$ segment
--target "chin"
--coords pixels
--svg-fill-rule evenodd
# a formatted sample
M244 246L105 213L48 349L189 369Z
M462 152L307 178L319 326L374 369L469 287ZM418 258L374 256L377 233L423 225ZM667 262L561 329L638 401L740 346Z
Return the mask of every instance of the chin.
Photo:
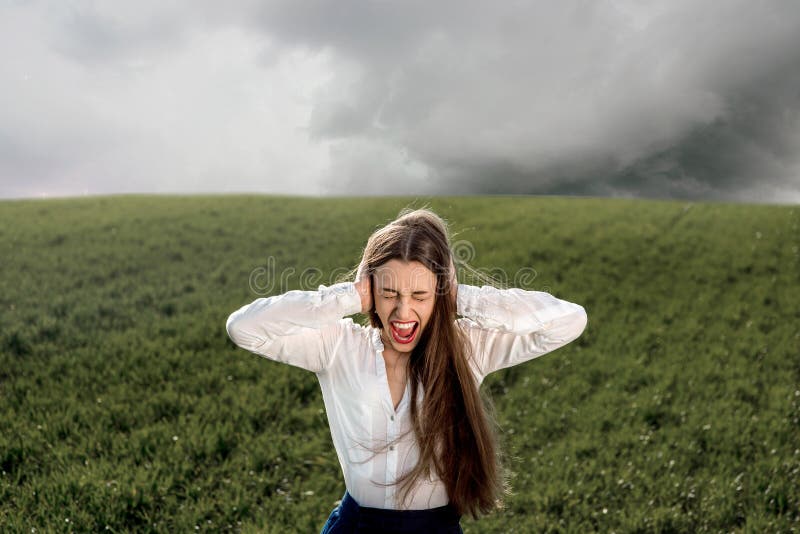
M413 340L409 343L403 343L399 342L394 338L391 325L388 330L384 329L385 336L390 340L390 344L393 349L398 352L411 352L419 343L424 331L423 327L418 327L418 329Z

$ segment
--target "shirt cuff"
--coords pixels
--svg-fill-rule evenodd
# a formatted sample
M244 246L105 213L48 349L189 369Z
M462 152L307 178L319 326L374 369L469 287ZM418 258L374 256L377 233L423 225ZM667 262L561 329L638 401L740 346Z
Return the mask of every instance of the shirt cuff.
M335 299L340 307L343 316L348 316L361 312L362 304L360 295L357 290L354 282L346 281L345 282L337 283L330 286L320 285L318 290L321 294L322 300Z
M479 297L480 291L480 287L459 283L457 291L457 314L464 316L471 316L480 315L481 307L481 300Z

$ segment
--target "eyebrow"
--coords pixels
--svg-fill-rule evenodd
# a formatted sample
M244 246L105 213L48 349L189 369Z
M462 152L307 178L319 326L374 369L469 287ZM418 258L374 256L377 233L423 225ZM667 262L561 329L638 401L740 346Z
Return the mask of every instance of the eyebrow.
M412 293L412 294L417 295L425 295L429 294L429 291L425 290L417 290ZM390 288L384 287L383 286L382 291L387 292L392 292L397 293L397 290Z

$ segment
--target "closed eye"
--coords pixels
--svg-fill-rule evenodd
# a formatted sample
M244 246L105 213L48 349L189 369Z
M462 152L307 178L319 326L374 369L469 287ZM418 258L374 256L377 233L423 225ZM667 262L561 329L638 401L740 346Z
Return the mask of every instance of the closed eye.
M396 297L396 295L388 296L390 295L384 295L384 298L387 299L391 299ZM414 300L416 300L420 302L424 302L426 299L415 298Z

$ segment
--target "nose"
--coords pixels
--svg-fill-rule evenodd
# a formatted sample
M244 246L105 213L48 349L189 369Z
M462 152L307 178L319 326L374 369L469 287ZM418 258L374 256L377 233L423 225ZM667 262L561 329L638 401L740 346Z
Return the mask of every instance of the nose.
M398 321L410 321L415 320L413 317L413 309L411 305L408 301L404 301L403 299L399 299L399 301L396 307L396 316Z

